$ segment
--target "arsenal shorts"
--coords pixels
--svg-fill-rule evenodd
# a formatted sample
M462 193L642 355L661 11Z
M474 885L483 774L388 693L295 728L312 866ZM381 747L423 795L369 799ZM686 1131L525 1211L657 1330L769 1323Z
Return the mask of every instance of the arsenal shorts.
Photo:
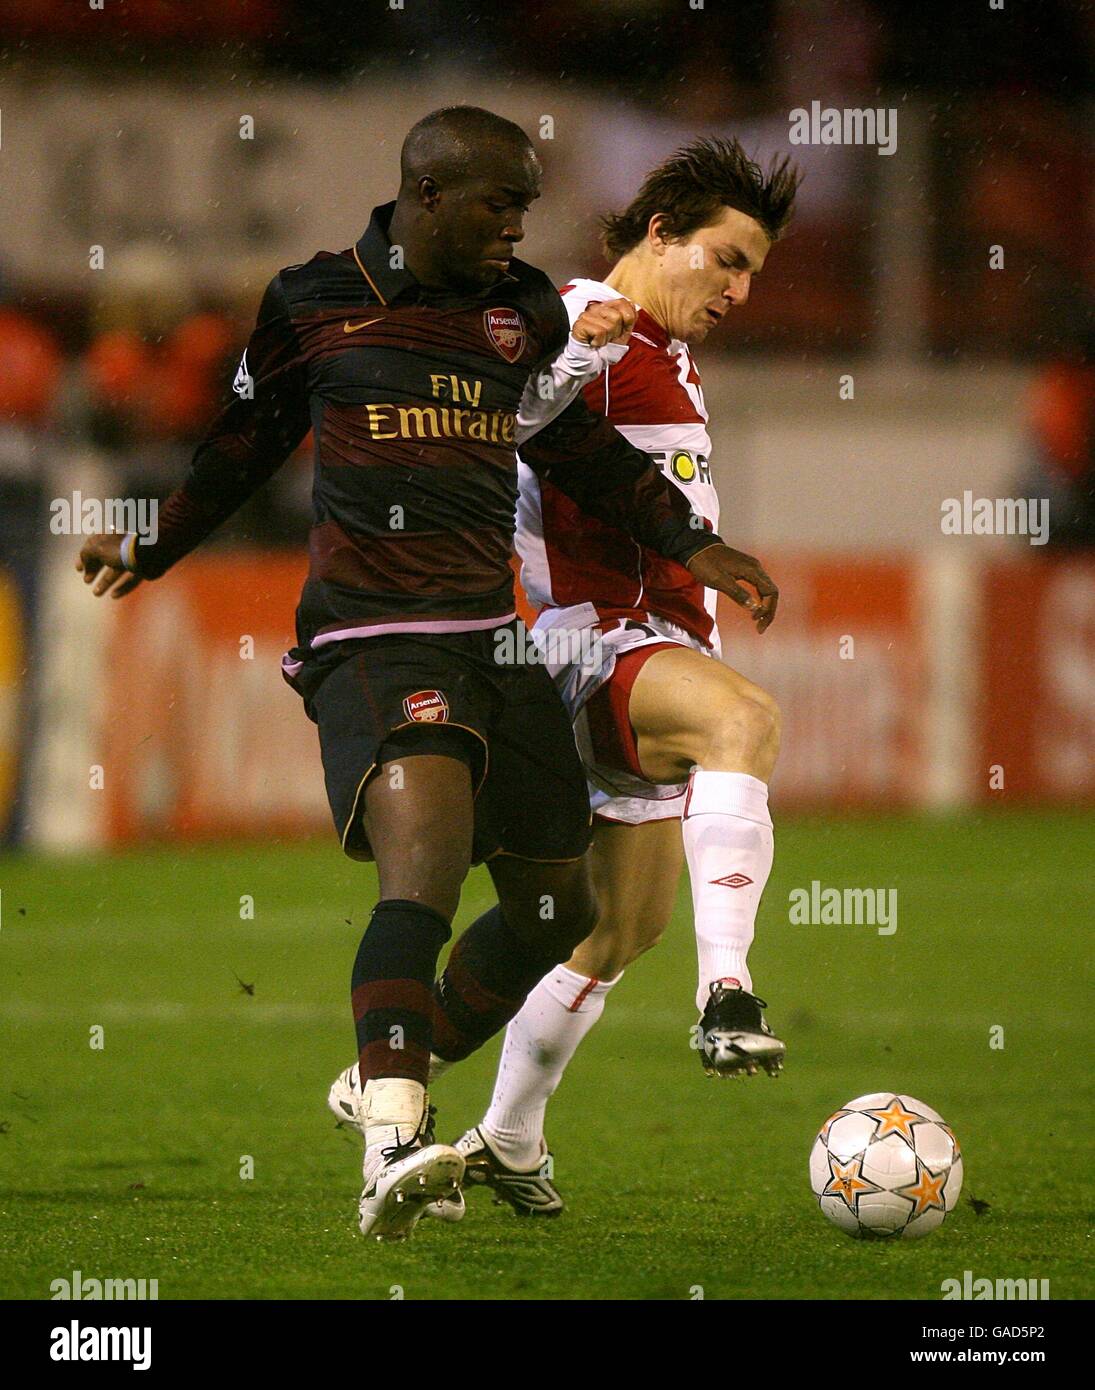
M338 642L317 650L296 648L283 659L284 678L303 697L306 714L317 724L328 799L343 849L353 858L372 858L363 824L364 789L383 762L415 753L440 753L461 758L471 769L475 798L474 863L503 853L540 861L568 861L582 857L590 843L591 817L584 776L568 714L544 666L527 658L534 650L522 624L518 621L482 632L410 635L402 633Z

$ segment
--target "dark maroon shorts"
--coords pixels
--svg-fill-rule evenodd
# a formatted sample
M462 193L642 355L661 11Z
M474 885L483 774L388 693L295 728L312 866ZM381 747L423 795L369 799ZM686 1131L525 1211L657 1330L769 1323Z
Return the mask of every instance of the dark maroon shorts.
M294 649L290 685L303 697L307 714L318 726L328 800L343 848L352 858L371 858L362 818L364 788L385 761L427 752L461 758L471 769L475 792L474 863L501 853L542 861L568 861L582 857L589 845L591 822L586 784L567 711L542 664L496 659L530 649L520 622L482 632L435 635L389 635L339 642L313 652Z

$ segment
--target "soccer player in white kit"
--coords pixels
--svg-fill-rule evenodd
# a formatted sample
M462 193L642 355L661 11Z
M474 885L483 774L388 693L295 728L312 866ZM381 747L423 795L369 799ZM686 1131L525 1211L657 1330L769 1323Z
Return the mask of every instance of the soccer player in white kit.
M567 962L543 977L507 1030L491 1104L482 1122L456 1142L466 1161L465 1183L487 1183L521 1215L557 1215L562 1209L543 1132L546 1104L626 967L658 941L671 915L684 861L690 873L697 947L699 1023L691 1036L708 1075L778 1074L786 1046L768 1027L746 963L760 899L772 865L774 843L766 789L779 751L780 717L774 698L721 661L713 590L702 588L687 570L642 548L621 532L581 512L567 497L521 464L517 540L526 595L540 612L532 634L569 710L589 783L595 826L592 854L599 909L598 925ZM572 338L540 400L526 397L519 420L518 441L568 405L578 392L656 462L681 491L683 504L716 530L719 505L711 474L707 411L691 346L700 343L730 308L744 303L770 249L789 223L799 176L786 159L763 171L734 140L702 139L689 144L650 173L627 210L603 219L604 245L614 266L603 282L577 278L561 291L572 325L583 312L601 317L605 331L585 347ZM758 562L743 555L743 587L734 596L764 632L775 615L778 592ZM353 1124L353 1068L331 1087L333 1113ZM430 1214L459 1218L455 1204L436 1203ZM431 1080L444 1069L444 1056L432 1058Z
M701 588L684 569L640 548L622 533L580 513L570 500L522 466L517 538L524 589L539 614L533 633L572 716L590 787L596 827L592 852L600 913L597 927L566 964L545 975L507 1030L492 1101L483 1122L457 1142L468 1163L466 1181L485 1181L522 1214L555 1214L563 1208L547 1159L543 1120L548 1100L625 968L658 941L672 913L683 860L689 865L698 953L698 1027L692 1035L706 1072L721 1076L779 1072L785 1049L765 1023L746 962L758 907L774 856L767 786L778 752L781 719L774 698L720 661L714 591ZM711 478L711 446L700 378L691 351L732 306L740 305L791 215L799 175L783 160L764 173L734 141L697 140L653 171L624 213L604 219L604 247L616 264L603 282L578 278L561 291L571 320L599 301L610 312L621 298L637 307L624 357L575 371L553 402L560 409L579 389L630 441L650 454L714 530L718 525L719 500ZM775 613L775 591L759 568L758 602L742 592L762 632Z

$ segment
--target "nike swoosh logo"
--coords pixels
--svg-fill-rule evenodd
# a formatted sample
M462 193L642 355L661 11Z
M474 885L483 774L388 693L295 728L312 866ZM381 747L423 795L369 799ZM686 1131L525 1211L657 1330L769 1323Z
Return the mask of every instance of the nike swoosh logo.
M381 321L380 317L357 324L351 324L348 320L344 324L344 333L353 333L370 325Z

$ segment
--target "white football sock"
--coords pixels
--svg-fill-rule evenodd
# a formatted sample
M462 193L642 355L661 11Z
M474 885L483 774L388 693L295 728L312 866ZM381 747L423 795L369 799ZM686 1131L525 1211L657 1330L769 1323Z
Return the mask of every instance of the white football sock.
M380 1078L369 1080L364 1087L360 1110L365 1133L364 1171L367 1185L376 1169L384 1162L383 1150L412 1140L421 1124L426 1104L426 1089L421 1083L406 1078Z
M754 935L756 912L773 863L773 829L768 807L766 784L748 774L695 769L690 777L682 823L682 833L691 882L698 957L697 1006L702 1014L712 981L735 978L745 990L753 990L746 957Z
M515 1168L530 1170L538 1166L545 1148L543 1133L545 1108L578 1046L603 1011L606 993L623 975L611 980L596 980L559 965L536 985L507 1028L492 1100L481 1126L504 1161Z

